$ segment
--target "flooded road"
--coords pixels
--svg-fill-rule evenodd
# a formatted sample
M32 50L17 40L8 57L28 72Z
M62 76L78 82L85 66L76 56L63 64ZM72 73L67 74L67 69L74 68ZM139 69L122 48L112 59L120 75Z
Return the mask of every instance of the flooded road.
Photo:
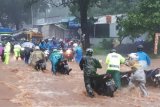
M12 58L11 61L9 65L5 65L1 63L0 64L0 91L1 95L0 100L0 105L4 105L4 107L107 107L160 107L159 100L160 102L160 92L159 88L149 87L147 87L149 92L149 96L144 98L140 96L140 94L139 89L135 88L134 90L130 91L126 88L124 88L120 91L117 91L114 98L112 98L104 96L100 96L96 94L95 98L90 98L86 96L86 94L83 81L83 73L75 62L69 62L69 64L72 68L73 69L70 75L65 75L57 74L56 76L51 74L50 69L50 63L48 63L46 72L45 73L36 71L29 66L23 63L25 62L21 61L17 61L15 62ZM158 67L160 60L160 59L157 59L152 61L152 67ZM104 63L104 67L102 70L98 70L99 73L104 73L105 71L105 65ZM122 67L122 69L127 69L124 67Z

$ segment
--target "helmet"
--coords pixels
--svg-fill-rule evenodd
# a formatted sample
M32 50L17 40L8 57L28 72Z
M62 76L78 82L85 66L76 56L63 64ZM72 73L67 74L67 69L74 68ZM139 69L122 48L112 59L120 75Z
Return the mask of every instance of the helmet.
M137 47L137 51L143 51L143 45L138 45Z
M23 47L21 47L21 51L24 51L26 49Z
M40 49L39 46L35 46L35 49L38 50Z
M53 49L53 52L57 52L58 50L57 49Z
M93 49L91 48L87 48L86 51L86 55L92 56L93 52Z
M109 52L111 53L116 52L116 49L113 49Z
M6 42L8 43L6 45L10 46L11 45L10 42Z
M129 61L130 60L138 60L138 55L135 53L132 53L128 54Z
M59 42L63 42L63 40L61 39L59 39Z
M76 47L79 45L76 43L74 43L73 46Z
M132 68L130 69L136 69L140 67L141 67L141 66L138 61L138 55L135 53L131 53L128 55L128 59L126 64Z

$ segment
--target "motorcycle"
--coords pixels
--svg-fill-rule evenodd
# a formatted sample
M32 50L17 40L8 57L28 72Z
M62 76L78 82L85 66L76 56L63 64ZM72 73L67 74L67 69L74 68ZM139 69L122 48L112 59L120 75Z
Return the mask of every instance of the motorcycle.
M40 60L36 62L35 68L37 71L42 70L42 71L46 70L46 64L44 60Z
M146 77L146 85L155 86L156 87L160 87L160 68L155 68L157 69L153 69L151 70L145 71ZM132 72L126 72L122 73L121 71L121 83L123 87L128 86L129 85L130 77Z
M146 71L145 70L146 78L147 85L151 85L156 87L160 87L160 68L155 68L157 69L154 69Z
M155 68L157 69L153 69L146 71L145 69L146 81L146 85L151 85L157 87L159 87L160 85L160 68ZM122 85L124 82L124 86L127 86L130 80L130 77L132 72L127 72L123 74L121 73L122 74L121 77ZM129 55L127 59L126 58L126 63L124 63L128 66L130 66L130 62L131 64L133 60L137 60L138 57L136 53L133 53L129 54Z
M98 75L94 77L93 78L93 82L92 80L91 87L92 87L94 91L100 95L108 96L113 97L114 97L114 92L115 92L117 88L114 81L111 76L110 74L100 74L102 75Z
M69 75L69 73L70 73L72 69L70 68L69 67L68 62L67 64L67 60L62 60L64 61L60 61L57 66L57 72L60 72L62 74Z
M50 54L49 50L44 50L44 53L46 61L48 61L49 55Z
M129 72L121 72L120 75L121 79L121 83L122 87L125 87L129 85L130 77L132 72L128 71Z
M69 60L67 61L72 61L74 56L73 51L71 48L69 48L64 51L64 55L65 59Z

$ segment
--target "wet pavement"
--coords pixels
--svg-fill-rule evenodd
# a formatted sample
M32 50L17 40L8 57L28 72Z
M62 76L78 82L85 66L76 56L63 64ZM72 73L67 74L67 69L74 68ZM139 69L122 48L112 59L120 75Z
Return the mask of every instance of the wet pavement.
M71 75L65 75L57 74L56 76L51 74L50 69L50 63L48 63L47 68L47 69L44 73L42 72L38 72L33 69L22 61L15 61L12 57L9 65L5 65L2 63L0 63L0 95L1 93L0 100L0 105L3 105L3 107L107 107L160 107L159 101L160 101L160 92L159 88L151 87L147 87L147 88L149 92L149 96L147 97L141 97L140 94L138 87L131 91L124 87L121 91L117 91L114 98L112 98L105 96L100 96L96 94L95 98L90 98L86 96L86 94L83 81L83 73L75 62L69 62L69 65L72 67L73 71L69 74ZM158 67L159 65L160 59L157 59L152 61L152 67ZM103 64L104 66L102 70L98 70L98 73L104 73L105 71L105 64ZM122 69L127 71L129 69L123 66ZM102 63L104 63L104 61L102 58Z

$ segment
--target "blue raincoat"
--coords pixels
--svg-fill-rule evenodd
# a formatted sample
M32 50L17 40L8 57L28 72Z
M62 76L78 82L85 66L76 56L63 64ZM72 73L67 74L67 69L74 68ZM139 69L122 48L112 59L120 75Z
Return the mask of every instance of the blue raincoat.
M49 59L51 61L52 67L53 68L51 68L53 73L56 74L57 68L57 64L61 61L63 60L63 55L58 51L53 51L50 56Z
M138 59L138 60L142 67L144 68L148 67L151 63L150 57L144 52L143 51L139 51L138 53L137 51Z
M83 51L81 47L79 46L78 45L75 49L75 60L78 64L82 58L83 54Z
M43 42L39 44L40 49L42 50L46 50L47 49L46 44L47 43Z

